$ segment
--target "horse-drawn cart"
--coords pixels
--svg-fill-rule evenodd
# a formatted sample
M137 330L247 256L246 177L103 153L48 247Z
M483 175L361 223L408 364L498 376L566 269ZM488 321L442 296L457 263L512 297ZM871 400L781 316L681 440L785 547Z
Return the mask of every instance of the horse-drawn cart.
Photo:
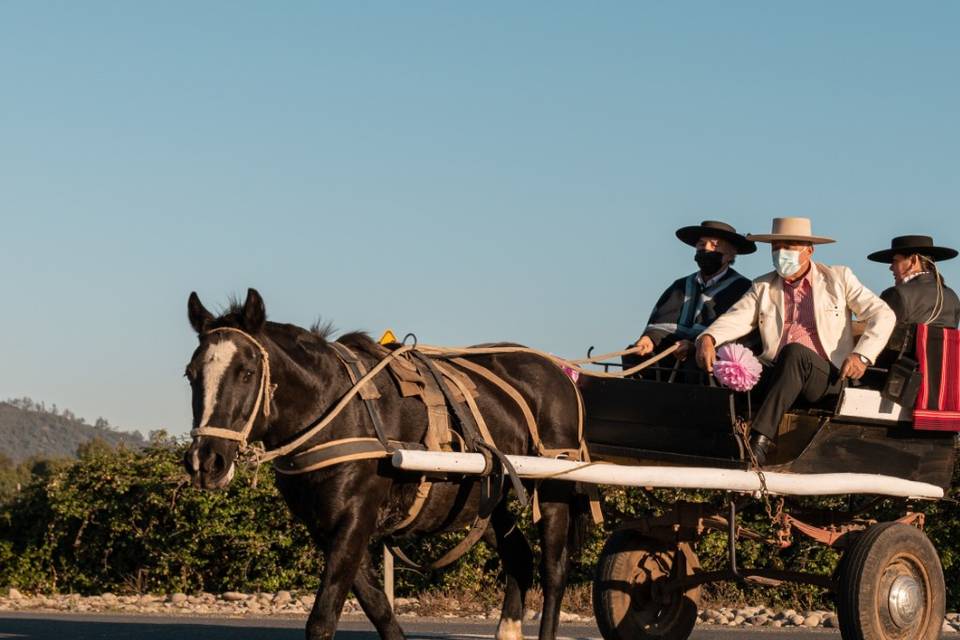
M955 459L955 433L913 430L909 411L882 398L879 391L847 387L829 403L794 410L781 423L780 446L763 471L751 470L738 426L749 410L749 397L719 387L648 380L587 378L580 382L586 410L585 434L592 460L587 462L518 456L509 456L518 476L529 479L551 478L606 485L727 491L725 506L683 501L667 505L660 515L625 520L609 535L599 561L594 586L594 607L599 628L606 640L689 637L696 621L702 584L732 580L774 585L786 582L818 585L834 592L844 639L922 639L939 637L945 606L945 584L937 552L923 532L924 515L911 509L916 502L942 499L951 481ZM737 561L738 539L766 540L765 536L738 525L739 510L765 500L778 535L770 550L789 545L795 532L842 551L842 558L832 575L743 567ZM427 473L481 473L486 465L483 455L399 450L392 458L396 468ZM707 532L726 532L729 566L719 571L702 571L692 545ZM854 495L844 511L828 512L785 507L780 497ZM874 522L861 516L884 498L898 502L903 516L890 522ZM769 498L781 503L776 513L769 510Z
M471 526L463 542L431 565L443 567L483 538L501 557L506 586L497 640L520 640L524 598L532 583L533 554L508 505L506 477L519 497L535 485L534 516L540 535L540 577L544 595L539 638L554 640L582 503L576 484L714 490L724 497L722 505L681 501L664 505L658 514L624 520L606 541L595 579L594 602L598 624L606 639L686 638L694 627L701 585L722 580L811 583L835 592L844 640L928 640L939 636L945 605L944 578L937 553L923 532L923 515L912 507L919 501L942 499L951 482L955 459L955 432L920 430L922 417L936 427L960 425L960 367L944 367L938 398L951 397L951 415L921 417L866 388L844 388L830 402L794 409L779 425L778 447L760 470L747 443L752 396L674 376L629 378L667 352L618 374L596 371L574 384L563 369L604 358L570 361L512 344L452 349L396 343L377 344L364 334L347 334L332 342L325 333L267 321L262 297L251 289L244 303L215 318L192 293L188 303L189 319L200 341L185 371L193 389L194 427L184 463L197 487L220 490L232 481L237 461L274 462L278 489L294 514L305 523L326 559L320 585L306 628L311 640L332 638L348 591L353 591L383 639L400 640L403 632L374 573L370 547L375 540L404 541ZM742 511L764 505L776 531L770 548L787 545L795 532L843 551L840 563L831 575L739 566L737 540L767 538L743 526ZM724 570L702 571L692 544L715 529L727 533L729 563ZM782 497L852 495L845 510L825 512L781 502ZM865 516L878 501L892 501L901 511L892 521L874 522Z

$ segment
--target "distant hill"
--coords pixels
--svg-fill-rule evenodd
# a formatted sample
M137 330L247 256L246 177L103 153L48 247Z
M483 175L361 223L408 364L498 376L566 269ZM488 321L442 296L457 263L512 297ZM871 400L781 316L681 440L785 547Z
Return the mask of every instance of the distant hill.
M68 410L58 413L55 407L49 410L42 403L38 404L29 399L28 398L0 402L0 452L16 463L32 456L53 457L75 457L78 446L98 438L112 446L122 442L130 448L140 448L146 444L142 434L113 430L101 417L94 426L87 424L81 419L76 417Z

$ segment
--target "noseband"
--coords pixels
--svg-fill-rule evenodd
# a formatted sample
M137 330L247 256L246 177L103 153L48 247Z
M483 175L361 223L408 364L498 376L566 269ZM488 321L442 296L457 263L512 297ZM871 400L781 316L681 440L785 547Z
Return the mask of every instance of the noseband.
M275 385L271 385L271 375L269 355L265 347L251 335L239 329L230 327L222 327L206 332L204 336L216 333L236 333L248 340L259 350L262 360L262 368L259 386L252 411L241 431L204 424L190 432L191 437L206 436L215 437L239 442L241 449L247 448L249 435L258 416L262 410L264 418L269 418L273 394L275 390Z

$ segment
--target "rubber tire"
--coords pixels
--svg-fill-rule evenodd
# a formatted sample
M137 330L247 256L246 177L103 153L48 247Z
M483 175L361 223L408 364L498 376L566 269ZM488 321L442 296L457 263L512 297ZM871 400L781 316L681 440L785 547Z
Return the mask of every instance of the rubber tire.
M604 640L686 640L692 632L697 619L701 590L699 585L677 596L664 608L658 609L651 596L649 584L671 572L678 549L684 556L686 576L699 571L699 562L688 544L681 544L678 548L642 535L637 531L621 530L612 534L605 544L598 562L596 575L593 585L593 606L598 627ZM650 566L660 575L651 577Z
M940 637L945 611L945 585L942 568L936 549L924 533L913 526L895 522L888 522L870 526L843 556L840 566L838 605L838 615L842 638L846 640L936 640ZM924 603L916 623L905 629L898 629L888 611L888 595L881 593L884 574L908 570L920 584Z

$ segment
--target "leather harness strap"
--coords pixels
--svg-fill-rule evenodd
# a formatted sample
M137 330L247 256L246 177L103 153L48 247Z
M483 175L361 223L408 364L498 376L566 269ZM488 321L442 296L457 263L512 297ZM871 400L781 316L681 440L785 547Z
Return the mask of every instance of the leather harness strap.
M381 396L372 381L360 389L360 395L371 419L377 438L387 452L392 452L393 448L389 441L378 409L374 401ZM347 370L353 384L357 385L358 381L367 373L362 361L346 346L338 342L331 342L330 345Z
M468 408L470 409L471 416L482 438L482 441L491 446L497 446L483 416L479 409L473 394L464 380L468 380L465 375L446 363L435 362L436 368L443 373L446 378L452 382L456 389L460 391Z
M446 552L439 558L430 563L425 567L434 570L443 568L453 563L467 553L482 537L489 523L490 516L475 520L466 536L452 548ZM418 569L424 568L423 566L411 559L397 545L387 545L393 554L408 566Z
M350 461L370 459L386 458L391 455L377 438L367 437L341 439L321 444L294 455L282 457L275 462L275 468L277 472L286 475L294 475L301 474Z
M477 425L470 415L466 413L453 395L449 387L443 381L443 374L432 359L414 350L410 356L423 366L423 369L433 380L445 397L448 404L452 409L458 420L467 444L467 450L471 451L475 449L475 443L482 439Z
M528 403L517 390L489 369L462 357L458 357L451 360L455 364L469 370L486 379L500 389L515 402L524 417L534 445L539 453L543 454L545 448L540 438L536 422Z

